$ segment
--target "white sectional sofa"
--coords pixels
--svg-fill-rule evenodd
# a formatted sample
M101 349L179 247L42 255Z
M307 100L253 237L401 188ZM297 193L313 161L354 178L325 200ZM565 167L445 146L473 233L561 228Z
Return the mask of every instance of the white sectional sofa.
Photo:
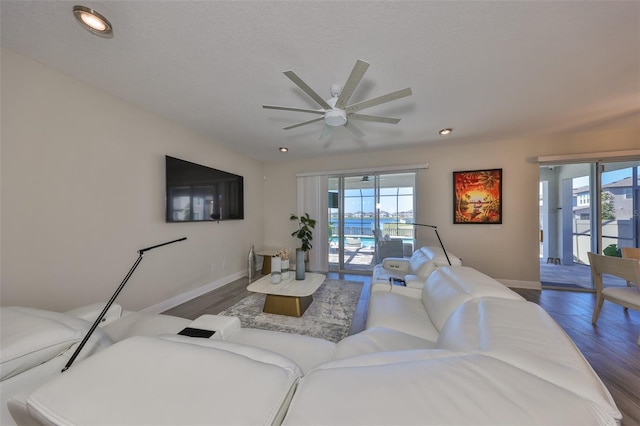
M19 405L22 400L41 385L59 375L62 369L73 354L104 307L104 304L94 304L62 313L23 307L0 307L1 340L0 348L0 425L10 425L14 423L8 409L8 403L12 398ZM166 315L157 315L126 311L115 303L109 309L100 325L92 334L75 362L79 363L85 358L101 351L119 341L135 335L153 336L170 333L177 333L192 322L187 319Z
M622 417L608 391L570 339L542 308L525 300L495 280L471 268L442 266L431 272L421 289L379 285L371 293L366 329L335 344L318 339L275 332L239 328L236 318L209 316L195 325L222 329L208 340L179 336L137 337L120 342L78 364L31 394L24 404L30 418L41 424L233 424L340 425L435 424L442 425L513 424L618 425Z
M463 263L458 257L447 251L446 255L442 248L425 246L418 249L412 254L410 258L396 257L390 257L386 258L379 264L374 267L372 279L372 284L374 287L377 283L388 284L391 277L406 281L406 286L421 289L425 279L435 270L439 267L444 266L449 266L449 260L452 266L459 266Z

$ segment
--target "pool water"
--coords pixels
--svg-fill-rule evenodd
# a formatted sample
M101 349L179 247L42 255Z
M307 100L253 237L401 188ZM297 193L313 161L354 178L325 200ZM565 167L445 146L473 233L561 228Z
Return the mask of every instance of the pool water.
M347 237L350 238L356 238L360 240L361 244L362 247L373 248L375 248L375 239L372 237L363 236L357 237L353 236L355 237ZM333 237L330 239L330 243L335 243L339 242L337 237ZM347 238L346 236L343 240L343 247L347 247ZM404 241L406 242L410 242L410 240L408 241Z
M360 240L362 247L375 247L375 241L373 237L357 237L353 236L355 237L348 237L349 239L356 238ZM335 237L335 236L330 238L330 243L333 244L338 242L338 237ZM346 236L343 240L343 246L346 247L347 245L347 238Z

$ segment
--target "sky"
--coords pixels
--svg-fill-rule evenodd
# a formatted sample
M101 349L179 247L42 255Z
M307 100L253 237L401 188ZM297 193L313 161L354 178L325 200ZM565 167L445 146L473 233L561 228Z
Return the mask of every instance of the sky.
M407 195L401 195L397 197L395 189L393 191L393 196L385 196L384 188L381 191L380 210L392 213L409 211L413 211L413 197L411 188L407 188L401 193ZM373 190L362 191L363 196L361 205L360 190L346 190L345 211L348 213L354 213L359 211L372 212L376 209ZM396 199L398 204L396 205Z
M627 168L625 169L621 169L609 172L602 173L602 183L606 184L624 179L624 178L631 177L631 168ZM573 188L583 187L589 185L589 176L582 177L573 179Z

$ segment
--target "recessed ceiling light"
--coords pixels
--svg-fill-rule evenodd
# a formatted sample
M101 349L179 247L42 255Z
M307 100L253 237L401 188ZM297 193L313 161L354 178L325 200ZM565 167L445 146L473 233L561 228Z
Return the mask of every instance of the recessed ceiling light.
M280 152L284 153L288 152L288 148L286 147L280 147L279 150Z
M439 134L443 136L446 135L450 134L453 130L452 128L445 128L441 130L440 129Z
M94 34L105 38L109 38L113 37L113 32L111 24L106 18L99 13L87 7L77 5L73 7L73 13L75 17L82 26L84 28Z

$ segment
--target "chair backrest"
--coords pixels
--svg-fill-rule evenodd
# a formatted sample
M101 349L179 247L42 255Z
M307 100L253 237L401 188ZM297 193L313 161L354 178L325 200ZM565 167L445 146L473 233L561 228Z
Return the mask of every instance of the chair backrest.
M401 258L404 256L403 245L403 241L399 239L391 239L393 240L383 241L385 240L379 242L379 253L380 261L388 257L394 257Z
M636 283L640 282L640 262L635 259L620 258L611 256L606 256L588 252L589 259L597 290L600 291L602 287L602 274L608 274Z
M621 247L622 256L623 258L627 258L636 259L640 260L640 248L636 248L624 247L622 249Z

